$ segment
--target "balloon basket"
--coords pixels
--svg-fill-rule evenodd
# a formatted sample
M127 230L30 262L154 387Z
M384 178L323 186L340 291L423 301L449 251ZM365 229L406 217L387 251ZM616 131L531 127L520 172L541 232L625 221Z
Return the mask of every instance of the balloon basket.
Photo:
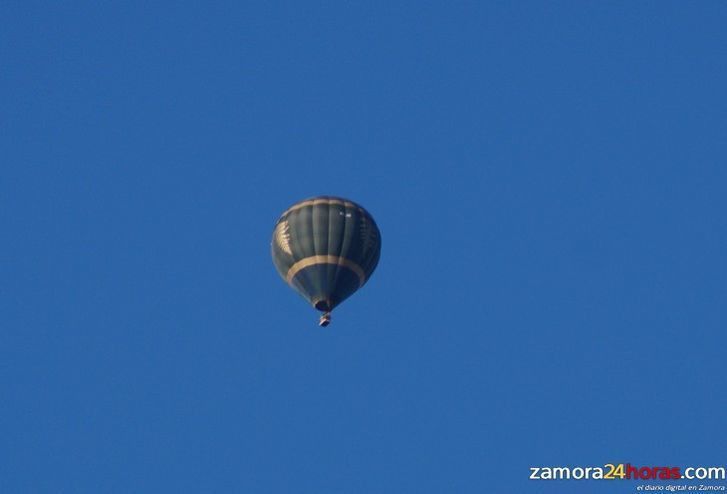
M323 327L327 327L331 322L331 313L329 312L325 312L320 318L319 322L319 326Z

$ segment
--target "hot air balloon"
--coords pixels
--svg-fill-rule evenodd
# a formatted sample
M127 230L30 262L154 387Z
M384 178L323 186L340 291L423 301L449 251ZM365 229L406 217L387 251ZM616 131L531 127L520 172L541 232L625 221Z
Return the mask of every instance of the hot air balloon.
M347 199L328 196L321 196L298 202L285 211L278 220L273 232L271 247L273 261L280 276L315 308L323 313L320 319L320 326L327 326L331 320L330 312L366 283L378 264L381 247L381 236L373 217L361 206Z

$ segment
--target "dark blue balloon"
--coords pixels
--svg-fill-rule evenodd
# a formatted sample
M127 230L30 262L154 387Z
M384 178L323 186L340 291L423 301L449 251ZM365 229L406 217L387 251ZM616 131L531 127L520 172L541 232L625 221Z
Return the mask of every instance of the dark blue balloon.
M273 261L281 277L324 315L321 319L321 325L327 325L330 320L329 312L366 283L378 264L381 248L381 235L373 217L361 206L349 200L335 197L323 196L298 202L282 214L274 229L271 249Z

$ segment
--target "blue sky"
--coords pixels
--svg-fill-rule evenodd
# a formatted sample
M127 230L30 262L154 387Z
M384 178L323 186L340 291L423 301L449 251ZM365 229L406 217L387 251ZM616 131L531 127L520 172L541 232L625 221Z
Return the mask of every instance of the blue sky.
M727 6L722 2L223 2L200 5L157 2L4 2L0 9L0 153L0 491L9 493L248 492L252 493L633 492L636 482L535 482L527 479L530 465L595 466L623 461L641 465L725 465L727 241ZM375 216L383 236L382 260L369 284L335 311L332 327L319 329L316 313L280 280L269 257L270 234L278 215L294 202L323 193L359 201Z

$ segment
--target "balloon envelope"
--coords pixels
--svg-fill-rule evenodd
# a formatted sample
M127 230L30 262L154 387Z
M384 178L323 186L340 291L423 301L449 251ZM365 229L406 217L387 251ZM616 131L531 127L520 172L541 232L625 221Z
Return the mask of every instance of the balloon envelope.
M376 267L379 260L381 247L381 236L373 217L361 206L347 199L327 196L322 196L298 202L282 214L274 229L271 248L273 261L281 277L317 309L328 313L366 283Z

